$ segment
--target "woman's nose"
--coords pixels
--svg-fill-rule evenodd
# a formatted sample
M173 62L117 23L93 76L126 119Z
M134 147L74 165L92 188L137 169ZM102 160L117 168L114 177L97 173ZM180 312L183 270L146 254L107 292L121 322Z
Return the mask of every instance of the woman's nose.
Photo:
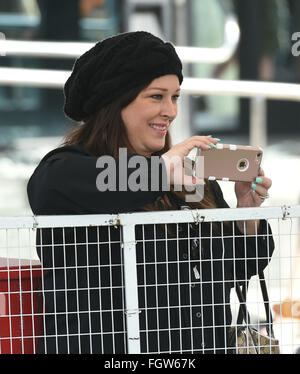
M161 114L170 118L173 119L177 116L177 102L175 102L172 100L167 100L164 104L162 108Z

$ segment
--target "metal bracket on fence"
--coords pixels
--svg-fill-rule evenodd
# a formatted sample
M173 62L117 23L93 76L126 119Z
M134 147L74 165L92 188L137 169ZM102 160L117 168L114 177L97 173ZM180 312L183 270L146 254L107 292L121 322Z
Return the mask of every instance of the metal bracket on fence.
M121 221L119 215L115 218L112 218L108 221L110 225L114 226L115 228L119 228L117 227L121 226Z
M197 225L202 222L204 222L205 217L201 215L198 209L196 209L196 211L195 216L193 210L191 211L194 221L195 224Z
M141 312L141 310L137 309L133 309L131 310L126 310L124 313L129 316L137 314L140 314Z
M282 215L283 213L282 220L283 220L287 219L290 214L289 210L290 206L287 207L285 204L282 208L282 212L283 210Z
M136 315L140 314L141 312L141 310L137 309L130 309L132 310L127 310L123 313L129 317L127 318L134 317ZM131 341L139 341L140 339L141 338L137 335L138 336L130 336L127 338Z
M128 246L134 245L134 247L137 243L137 241L133 240L135 241L126 241L126 245L130 245ZM123 249L125 246L125 242L123 242L125 241L121 242L121 248Z
M34 221L32 227L33 232L38 226L39 225L35 217L36 216L32 216L32 217Z

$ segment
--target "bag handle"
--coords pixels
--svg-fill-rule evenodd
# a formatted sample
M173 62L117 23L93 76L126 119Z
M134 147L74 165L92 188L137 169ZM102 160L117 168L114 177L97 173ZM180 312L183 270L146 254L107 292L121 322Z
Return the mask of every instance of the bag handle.
M245 311L243 313L242 307L244 304L246 308L246 299L249 283L248 279L247 281L242 282L244 283L236 282L236 283L235 287L237 295L239 299L240 304L237 321L237 324L240 325L242 324L244 319L244 315L247 314L247 310L243 310ZM250 324L250 318L248 314L248 320ZM239 294L242 293L241 295Z
M266 329L268 334L270 338L275 339L273 328L273 319L271 309L270 307L268 294L267 287L263 271L262 271L260 272L259 273L259 277L261 290L263 297L265 309L267 320L267 324Z
M246 306L246 296L249 284L249 280L246 280L242 286L242 291L241 288L241 284L237 281L235 287L240 304L237 323L242 325L243 319L248 326L250 323L250 316ZM266 328L268 336L274 340L273 320L271 311L269 301L268 293L265 279L263 271L259 271L259 276L260 286L264 302L264 305L266 314L267 324Z
M239 313L242 316L246 323L246 327L247 327L252 343L256 353L259 354L258 348L257 347L255 343L255 339L253 335L253 332L249 325L250 325L250 316L247 309L245 299L243 293L244 291L246 294L246 289L248 286L249 281L247 281L245 286L246 288L243 287L243 291L241 291L240 286L240 285L237 281L235 287L237 295L239 299L240 304Z

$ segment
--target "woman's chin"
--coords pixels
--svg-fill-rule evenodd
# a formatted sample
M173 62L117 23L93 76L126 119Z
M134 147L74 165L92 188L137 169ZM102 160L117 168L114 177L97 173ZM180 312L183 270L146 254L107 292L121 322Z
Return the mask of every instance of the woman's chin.
M151 152L152 154L160 151L163 149L165 144L160 144L162 145L156 145L152 147L151 148Z

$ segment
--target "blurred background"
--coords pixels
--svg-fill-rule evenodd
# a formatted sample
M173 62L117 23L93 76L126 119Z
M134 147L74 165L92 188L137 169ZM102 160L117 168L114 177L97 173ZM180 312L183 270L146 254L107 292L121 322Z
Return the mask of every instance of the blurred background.
M64 0L0 0L0 39L26 41L76 42L93 43L117 33L136 30L147 30L182 47L186 46L199 48L197 62L184 62L185 77L228 80L228 86L233 81L247 81L276 82L294 84L300 83L300 57L293 56L291 51L293 43L292 35L300 30L300 0L294 0ZM56 88L4 83L5 74L1 68L45 69L69 72L76 58L60 58L24 55L0 51L0 122L0 216L16 216L32 214L27 201L26 187L28 179L40 160L46 153L60 144L63 136L72 124L63 114L63 96L61 87ZM298 100L276 99L263 100L263 105L252 106L250 99L227 94L183 93L180 103L181 112L173 131L175 143L191 135L198 134L218 136L224 143L251 144L251 124L256 121L256 129L265 128L263 143L265 153L263 166L273 181L272 195L267 205L299 204L300 168L300 106ZM234 197L231 183L224 184L225 195L233 207ZM223 52L222 57L209 60L209 54Z

